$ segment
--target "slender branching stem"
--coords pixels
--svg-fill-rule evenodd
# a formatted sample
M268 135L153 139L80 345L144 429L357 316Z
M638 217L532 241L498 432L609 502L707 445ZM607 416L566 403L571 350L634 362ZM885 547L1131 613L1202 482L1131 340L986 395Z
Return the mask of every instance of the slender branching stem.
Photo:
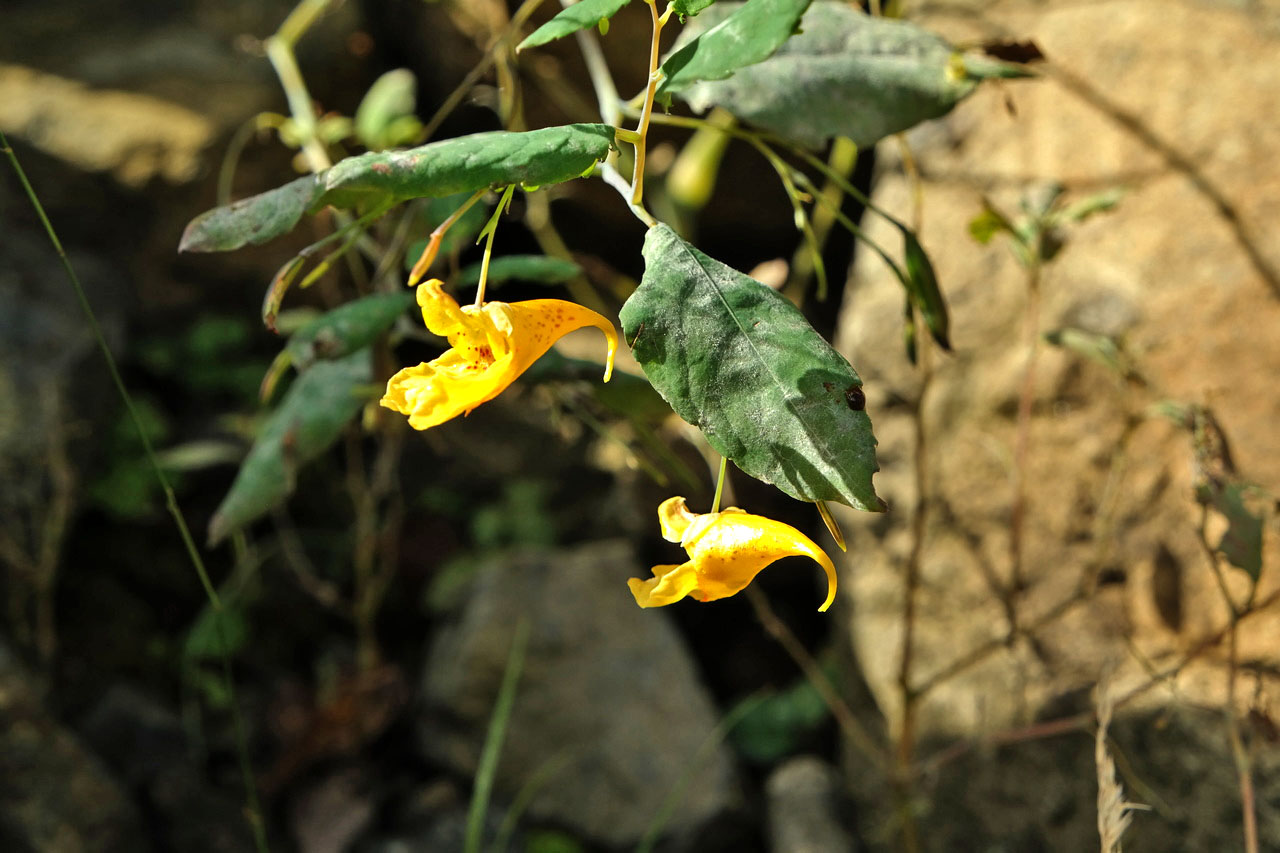
M840 695L817 662L795 635L775 613L764 594L754 586L749 586L744 592L762 626L781 646L797 665L822 698L851 745L879 771L888 770L889 762L884 745L864 727L848 704Z
M1009 559L1010 563L1010 577L1006 597L1010 602L1025 589L1026 583L1024 567L1023 538L1027 502L1026 489L1026 471L1030 446L1031 423L1035 392L1036 372L1039 350L1039 316L1041 265L1037 257L1032 259L1027 271L1027 299L1024 321L1024 344L1026 351L1026 360L1017 413L1013 467L1013 494L1010 515ZM1007 603L1006 608L1011 624L1014 618L1014 608Z
M488 188L483 188L475 193L431 233L427 244L418 260L413 266L408 281L410 287L416 286L425 275L437 256L443 237L452 226L477 202L488 192Z
M581 51L598 104L601 120L609 125L618 125L622 117L621 99L594 29L589 28L575 32L575 38ZM568 0L561 0L563 6L567 8L570 4Z
M654 99L659 81L660 36L666 19L670 12L660 15L657 9L656 0L644 0L650 9L652 20L652 39L651 43L648 82L637 131L641 139L635 144L635 159L632 186L631 205L642 206L643 201L643 186L647 136L652 115Z
M486 240L479 281L477 287L475 307L483 307L494 238L499 218L505 209L509 209L515 186L514 184L506 187L490 219L482 231L480 236Z

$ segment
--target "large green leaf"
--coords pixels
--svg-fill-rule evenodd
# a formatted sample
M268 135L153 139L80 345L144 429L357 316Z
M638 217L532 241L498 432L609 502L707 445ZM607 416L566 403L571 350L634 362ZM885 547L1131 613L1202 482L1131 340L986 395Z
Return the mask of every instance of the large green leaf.
M696 111L719 105L749 123L814 147L833 136L846 136L863 148L882 138L944 114L976 87L978 80L998 76L1023 76L1026 72L1017 66L974 55L963 55L941 37L908 22L867 15L847 3L814 0L800 23L801 31L765 60L741 69L725 80L709 77L686 88L680 95ZM677 55L697 43L679 47L687 38L709 39L718 23L724 23L735 7L743 14L751 5L722 2L692 21L677 43Z
M665 224L649 230L643 251L647 266L640 286L623 307L620 315L628 342L650 381L680 416L701 429L712 447L753 477L772 484L798 499L835 501L872 512L885 509L873 489L872 476L877 469L875 443L859 378L849 363L820 336L790 302L766 286L709 257L682 240Z
M317 317L291 335L286 346L294 366L301 370L318 360L330 360L340 358L364 348L393 324L415 300L413 291L406 289L392 293L375 294L356 299Z
M582 175L605 157L614 143L615 127L599 124L576 124L523 132L494 131L469 135L396 152L374 152L345 159L318 175L305 177L277 189L202 214L188 225L180 245L180 251L224 251L264 242L292 230L304 212L313 212L326 205L349 207L394 203L415 198L434 198L515 183L529 188L562 182Z
M293 229L306 211L323 195L324 189L317 176L309 175L297 179L281 187L205 212L188 224L180 244L180 252L212 252L233 250L247 245L264 243Z
M583 0L563 9L522 41L517 47L517 52L565 37L583 29L597 26L603 20L608 20L622 8L628 4L631 0Z
M695 37L679 46L660 66L664 77L655 95L665 103L669 102L671 94L679 92L700 81L725 79L740 69L767 59L791 36L811 0L748 0L717 16L713 24L698 27ZM727 5L721 4L716 11ZM699 22L710 16L704 15Z
M371 382L371 356L367 348L337 361L319 361L295 380L278 407L267 420L240 469L228 493L216 511L209 525L209 544L216 544L229 533L265 514L293 490L294 472L304 464L323 453L339 436L343 428L363 407L365 399L358 395L359 386Z

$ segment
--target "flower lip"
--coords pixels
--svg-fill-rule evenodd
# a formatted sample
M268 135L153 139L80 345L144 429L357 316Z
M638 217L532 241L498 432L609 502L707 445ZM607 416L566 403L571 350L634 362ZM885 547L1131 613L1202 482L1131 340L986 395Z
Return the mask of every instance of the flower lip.
M608 346L604 381L611 376L618 340L613 325L601 314L574 303L553 299L539 299L513 303L489 302L481 306L461 306L444 291L440 279L432 279L418 287L417 300L428 330L447 339L451 348L433 361L402 369L391 377L380 405L407 415L411 426L422 431L458 416L499 395L566 333L590 325L604 332Z
M674 497L663 502L657 510L663 535L668 541L679 542L689 555L689 560L681 565L654 566L652 580L629 579L629 586L640 607L664 606L689 595L708 601L733 595L745 588L760 571L785 556L807 556L822 565L828 580L828 595L819 610L824 612L834 600L837 580L833 563L824 551L803 534L791 526L732 507L717 513L697 514L690 512L683 497Z

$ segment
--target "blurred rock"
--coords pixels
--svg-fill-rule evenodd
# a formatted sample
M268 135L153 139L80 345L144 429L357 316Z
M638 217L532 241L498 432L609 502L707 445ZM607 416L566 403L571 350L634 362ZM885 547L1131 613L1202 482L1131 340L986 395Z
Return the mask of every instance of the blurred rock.
M1107 671L1118 695L1145 684L1224 628L1230 616L1196 535L1189 435L1147 411L1162 398L1209 404L1224 427L1242 477L1280 492L1280 397L1274 391L1280 368L1280 301L1273 274L1280 265L1280 248L1264 236L1280 230L1279 148L1280 38L1273 12L1194 2L1061 4L1021 1L938 12L923 22L957 43L1011 37L1034 40L1055 65L1041 79L982 88L947 118L910 134L924 184L922 244L930 251L952 310L953 355L931 354L935 377L926 399L929 513L915 613L913 680L918 686L964 662L928 689L914 722L916 741L969 740L1050 718L1060 698L1087 691ZM843 312L839 345L862 373L882 458L877 487L892 509L884 518L840 517L852 531L846 593L854 650L893 731L902 727L900 667L905 564L912 547L914 424L906 401L919 396L920 374L901 354L902 286L873 258L858 266ZM1043 270L1039 329L1046 332L1069 325L1120 338L1152 385L1144 390L1074 353L1040 344L1027 457L1022 590L1011 593L1010 533L1017 406L1027 354L1022 332L1028 284L1003 235L982 246L967 231L986 197L1012 216L1047 183L1063 184L1070 202L1113 187L1128 188L1115 209L1064 229L1065 250ZM1078 849L1098 843L1085 787L1057 801L1030 770L999 783L1021 793L1016 807L956 776L940 790L921 826L956 845L1000 837L1013 849ZM1226 700L1226 647L1211 644L1166 687L1150 690L1119 711L1117 717L1178 703L1221 708ZM1242 675L1239 712L1280 703L1280 681L1260 674L1280 667L1280 612L1273 606L1241 625L1239 659L1256 663L1259 674ZM1226 771L1232 760L1221 741L1153 727L1142 747L1167 756L1183 749ZM875 202L909 221L913 198L893 145L883 146ZM1145 780L1163 798L1203 782L1174 761ZM1280 588L1280 543L1268 527L1258 600ZM1239 809L1223 807L1202 832L1239 838ZM942 828L961 816L943 800L963 792L974 814L952 835ZM896 247L894 230L872 215L864 224L870 237ZM970 773L1004 773L1004 750L968 766ZM1169 621L1168 566L1176 571L1179 619ZM1227 584L1240 602L1249 583L1242 572L1228 568ZM1017 748L1047 772L1055 760L1029 746ZM1034 827L1037 819L1065 822L1048 841ZM1011 618L1033 634L1007 642ZM1132 832L1168 817L1139 815ZM1078 782L1087 787L1093 770L1081 766ZM1165 849L1212 849L1171 842ZM1080 587L1088 597L1068 607Z
M93 90L75 81L13 65L0 65L0 130L88 172L109 171L124 185L138 187L157 175L174 184L189 181L200 173L202 152L213 142L215 127L199 112L145 95L116 90Z
M1097 848L1096 805L1097 786L1092 733L1081 732L1070 736L1022 742L991 749L976 748L943 768L928 791L931 805L920 821L930 850L972 849L974 839L1001 839L1005 850L1084 850ZM1123 839L1124 850L1136 853L1243 849L1240 794L1221 715L1212 711L1187 707L1160 712L1131 715L1112 724L1109 748L1122 771L1119 778L1126 800L1151 807L1134 813L1133 822ZM1268 805L1280 798L1280 758L1274 748L1262 748L1253 754L1261 849L1273 849L1280 836L1280 815Z
M139 818L127 795L94 756L83 748L72 733L49 716L39 699L33 679L0 640L0 841L4 850L19 853L76 853L94 851L137 851L148 849Z
M1072 201L1109 187L1128 186L1116 209L1065 229L1066 247L1042 274L1041 331L1072 325L1120 338L1156 390L1143 392L1091 360L1040 344L1028 458L1024 559L1026 588L1016 596L1020 620L1031 622L1107 571L1112 584L1036 633L1036 641L1002 646L928 694L917 721L922 731L968 735L1029 723L1052 698L1092 684L1111 662L1120 693L1149 679L1145 665L1165 666L1226 623L1227 611L1196 538L1189 436L1166 419L1141 416L1158 399L1209 403L1224 427L1242 477L1280 491L1280 399L1273 386L1280 369L1280 302L1232 228L1190 178L1100 109L1085 103L1051 74L1038 80L981 89L942 123L912 136L924 181L924 237L951 305L954 355L934 356L935 379L926 402L932 511L922 568L914 664L917 681L939 672L965 651L1004 637L1010 625L997 589L1009 583L1009 532L1017 404L1027 355L1022 331L1027 283L1003 236L981 246L967 232L986 195L1011 215L1047 181L1063 183ZM1239 10L1188 2L1151 5L1121 0L1091 6L1005 3L998 15L926 21L958 42L1009 32L1032 39L1057 63L1185 155L1235 205L1246 232L1262 235L1280 229L1279 125L1259 118L1280 109L1280 65L1266 59L1280 50L1280 36ZM856 268L854 289L844 306L840 344L863 375L882 456L877 485L893 510L880 520L845 516L854 528L851 629L860 660L891 722L899 717L898 645L883 638L900 636L902 567L910 547L910 509L915 499L912 418L900 401L918 396L919 375L900 354L901 286L875 259ZM1280 614L1273 608L1242 626L1241 656L1280 666ZM1155 566L1163 548L1183 567L1180 630L1172 631L1158 609ZM1222 702L1221 659L1210 655L1185 670L1182 685L1196 701ZM887 145L875 201L909 218L910 190ZM1280 586L1280 545L1268 532L1259 598ZM894 230L869 216L867 233L892 246ZM1273 241L1258 245L1266 267L1280 264ZM1232 569L1228 581L1241 601L1247 578ZM1141 421L1121 451L1130 415ZM1150 664L1139 663L1128 650L1131 638ZM1259 688L1277 702L1274 680Z
M524 668L498 768L496 791L509 799L538 774L545 776L527 811L535 819L554 822L606 845L623 846L640 840L672 791L682 790L664 832L686 835L732 805L737 798L734 767L727 747L713 744L718 715L677 633L662 612L636 608L625 578L648 574L625 543L611 541L556 551L528 551L494 559L479 570L458 622L445 628L432 644L423 679L424 710L418 738L425 754L467 777L473 776L518 621L527 618L531 630Z
M253 840L244 817L243 801L211 786L196 762L181 720L160 703L128 685L113 685L90 712L81 727L85 739L146 804L152 831L163 840L165 849L231 853L252 848Z
M0 565L7 567L12 639L23 647L35 647L44 658L51 656L57 643L51 612L62 539L77 505L78 468L94 456L104 436L86 426L106 411L113 392L82 309L46 237L38 230L13 224L9 239L0 244L0 355L0 534L7 546L0 555ZM122 344L125 312L120 278L96 255L70 249L71 263L96 286L88 292L106 341L114 350Z
M803 756L788 760L771 773L766 783L768 806L770 849L779 853L843 853L857 849L854 840L846 829L842 817L849 818L847 806L842 806L842 785L839 773L833 766L813 756Z
M388 821L392 828L387 833L376 835L361 841L355 847L356 853L434 853L438 850L461 850L466 848L468 793L445 781L437 781L423 787ZM517 830L500 849L497 844L499 831L507 814L496 803L490 803L481 832L481 848L496 853L514 853L526 849Z
M295 5L287 0L251 2L120 0L85 5L75 0L51 0L42 3L18 2L6 8L6 26L0 34L0 55L10 64L0 65L0 129L85 171L110 173L125 186L141 187L155 177L171 183L187 183L210 172L221 153L213 147L254 114L264 110L286 111L283 93L259 41L273 33ZM356 3L334 3L296 48L314 97L323 102L342 73L341 63L350 59L344 39L358 26ZM315 73L315 60L322 58L328 78ZM337 106L350 114L354 102Z
M290 813L290 822L299 853L338 853L350 849L351 843L370 825L374 812L374 802L368 791L368 781L357 768L346 768L327 775L313 784L307 786L294 797Z
M153 699L129 686L117 685L110 688L80 726L86 740L147 806L153 832L164 841L165 849L180 851L213 851L231 853L252 848L253 840L243 812L243 801L210 786L194 759L186 732L177 716Z

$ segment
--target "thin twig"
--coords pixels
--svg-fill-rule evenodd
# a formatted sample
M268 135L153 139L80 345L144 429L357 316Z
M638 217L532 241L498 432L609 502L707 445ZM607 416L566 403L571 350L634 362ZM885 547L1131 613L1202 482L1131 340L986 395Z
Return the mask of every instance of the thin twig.
M885 747L865 729L849 706L832 685L821 668L788 627L776 615L765 596L757 588L750 586L744 591L762 626L783 648L818 692L851 744L881 772L887 771L889 762Z
M500 43L511 38L544 0L526 0L512 16L505 29L490 41L483 52L482 57L444 101L424 127L419 136L420 141L425 142L432 137L444 121L459 105L476 84L496 61L496 49Z
M1023 535L1027 504L1026 480L1039 345L1040 277L1041 269L1039 259L1035 257L1027 271L1027 300L1024 319L1024 344L1026 351L1026 360L1017 413L1013 467L1013 495L1010 514L1009 549L1010 571L1009 585L1003 597L1012 633L1016 628L1016 608L1013 603L1026 587L1023 564Z

